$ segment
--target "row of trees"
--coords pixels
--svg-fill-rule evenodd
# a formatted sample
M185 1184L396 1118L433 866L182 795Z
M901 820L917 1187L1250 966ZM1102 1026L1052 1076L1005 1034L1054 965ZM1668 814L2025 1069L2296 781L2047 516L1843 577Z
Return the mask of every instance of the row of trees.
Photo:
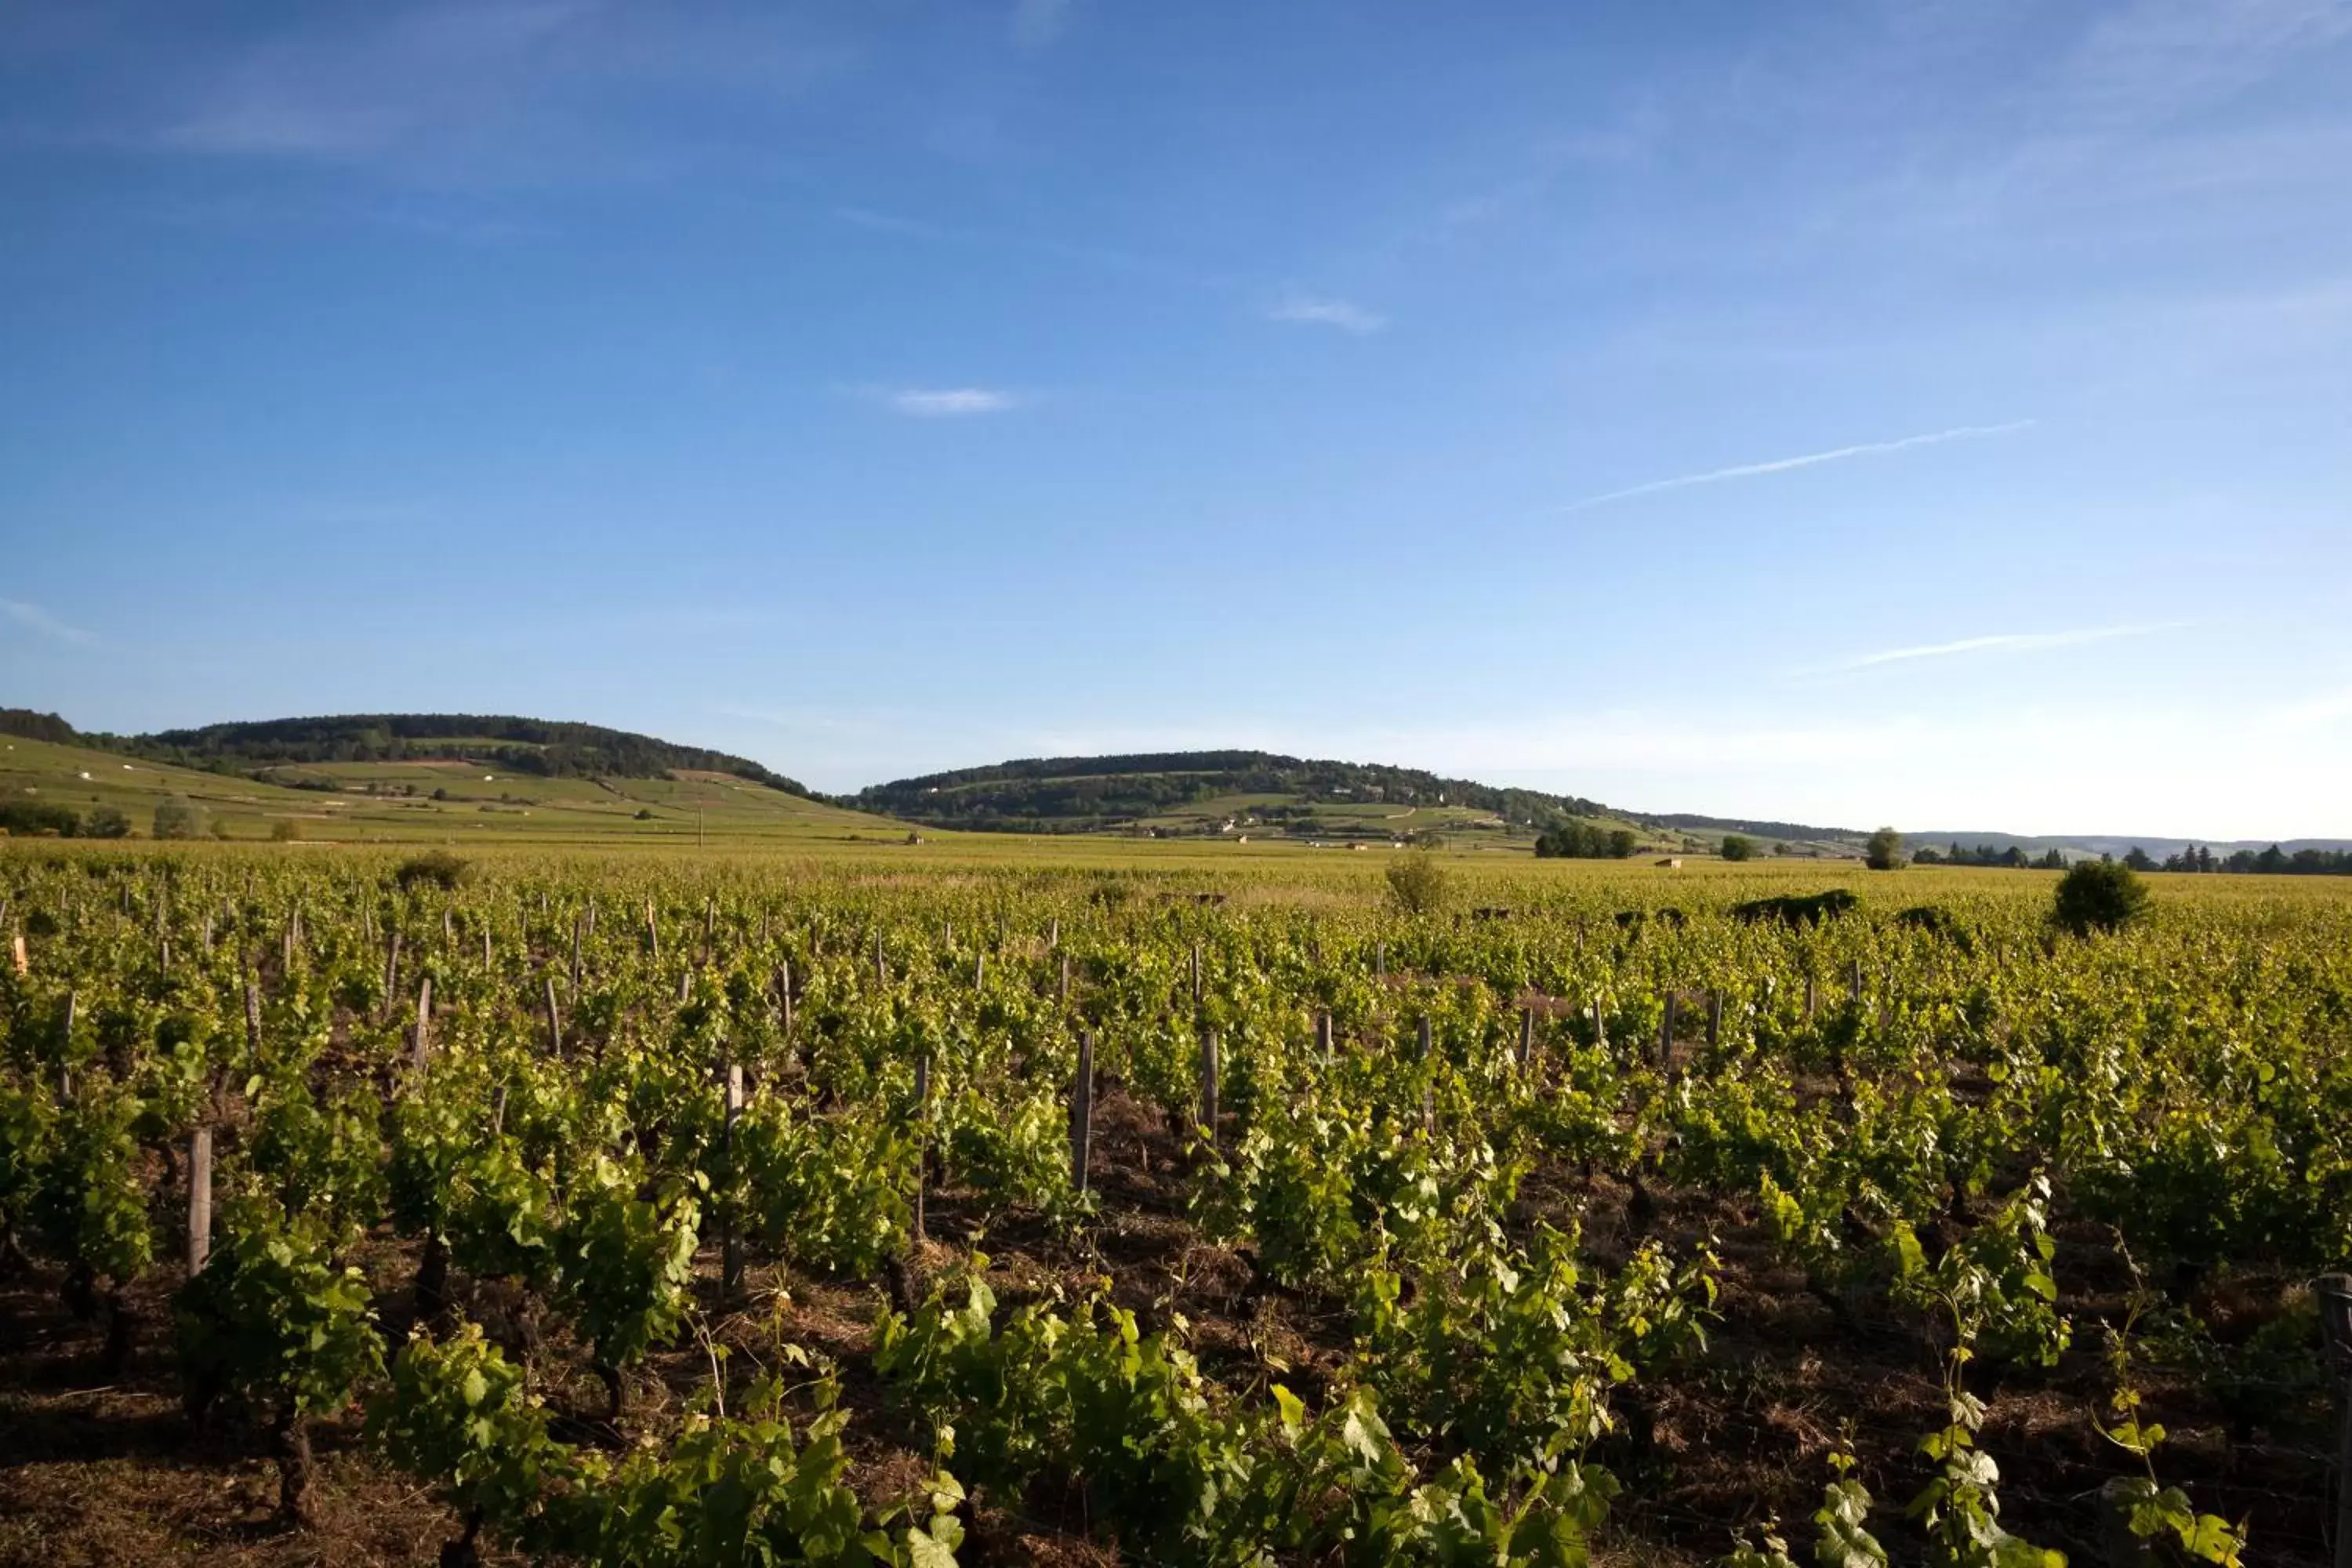
M131 837L133 826L131 817L118 807L96 805L85 815L65 805L26 802L0 803L0 833L11 837L44 837L121 839ZM183 796L168 795L156 804L151 822L151 837L160 840L184 840L226 834L218 823L210 823L201 808ZM273 836L283 840L299 836L289 820L275 825Z
M1911 857L1916 864L1988 867L2064 870L2068 863L2062 852L2053 847L2039 857L2031 857L2021 846L2012 845L2005 849L1997 849L1990 845L1964 846L1955 842L1940 852L1932 846L1922 847Z
M0 831L13 837L52 836L65 837L121 838L131 836L131 821L123 812L110 806L94 807L86 816L67 805L27 802L0 803Z
M2259 852L2241 848L2224 857L2215 857L2208 847L2190 846L2158 863L2137 846L2126 856L2124 863L2137 870L2160 869L2170 872L2219 873L2352 875L2352 851L2306 847L2288 854L2276 843Z
M1627 828L1607 829L1588 824L1570 822L1554 826L1538 836L1534 851L1538 858L1628 858L1635 852L1638 843L1637 834Z

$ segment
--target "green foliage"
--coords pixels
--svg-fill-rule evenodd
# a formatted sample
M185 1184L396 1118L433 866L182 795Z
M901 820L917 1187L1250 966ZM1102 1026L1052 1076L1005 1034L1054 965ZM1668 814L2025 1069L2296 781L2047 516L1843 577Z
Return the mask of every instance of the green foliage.
M1899 868L1903 863L1904 842L1901 835L1893 827L1881 827L1871 834L1865 845L1864 862L1868 868L1881 871Z
M152 830L153 837L160 840L194 838L203 836L204 821L201 812L184 797L169 794L158 801L153 810Z
M143 1108L131 1092L95 1081L60 1111L30 1200L33 1233L47 1257L121 1287L142 1275L153 1257L153 1241L133 1127Z
M2054 896L2053 917L2059 926L2077 936L2120 930L2140 919L2149 900L2147 886L2130 867L2119 862L2084 860L2072 867L2060 880Z
M404 890L430 885L446 891L454 891L464 883L470 873L469 862L447 850L434 850L407 858L398 866L394 873L395 883Z
M371 1297L359 1268L334 1264L327 1233L307 1215L289 1215L269 1199L252 1195L224 1205L220 1231L205 1268L182 1287L174 1301L181 1369L200 1408L224 1397L257 1413L309 1415L332 1412L347 1404L363 1379L381 1373L383 1344L373 1324Z
M1724 860L1736 862L1752 859L1757 850L1755 841L1742 835L1727 835L1721 840L1719 854Z
M391 1393L371 1412L370 1431L394 1464L445 1489L470 1521L467 1536L483 1528L536 1558L560 1557L609 1568L748 1568L751 1565L808 1564L814 1568L952 1568L961 1538L961 1488L943 1471L929 1479L919 1513L895 1504L869 1520L845 1479L850 1462L840 1437L845 1421L829 1377L815 1385L816 1414L796 1440L780 1384L763 1377L750 1389L740 1416L695 1408L670 1443L639 1447L618 1458L554 1441L543 1412L516 1369L469 1323L445 1342L414 1338L394 1364Z
M1538 835L1534 850L1538 858L1628 858L1638 847L1638 837L1631 828L1604 828L1594 825L1571 821L1560 823Z
M625 1368L675 1334L686 1310L697 1236L697 1200L679 1184L665 1184L652 1198L637 1197L638 1175L600 1154L568 1195L564 1226L557 1241L562 1292L583 1335L592 1343L600 1364L609 1368Z
M1416 851L1399 858L1387 868L1386 878L1391 898L1399 909L1409 915L1425 915L1442 909L1451 897L1452 878L1433 854Z

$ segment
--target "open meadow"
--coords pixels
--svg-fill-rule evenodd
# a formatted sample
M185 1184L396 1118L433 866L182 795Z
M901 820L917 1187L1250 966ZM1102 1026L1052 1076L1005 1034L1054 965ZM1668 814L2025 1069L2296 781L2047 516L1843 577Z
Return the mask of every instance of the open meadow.
M1172 842L868 831L840 811L823 831L697 856L686 844L536 845L518 819L491 847L9 843L0 863L0 1563L1987 1563L2326 1561L2336 1411L2311 1279L2352 1257L2352 883L2342 878L2165 877L2127 929L2074 934L2050 921L2055 874L1788 861L1661 865Z

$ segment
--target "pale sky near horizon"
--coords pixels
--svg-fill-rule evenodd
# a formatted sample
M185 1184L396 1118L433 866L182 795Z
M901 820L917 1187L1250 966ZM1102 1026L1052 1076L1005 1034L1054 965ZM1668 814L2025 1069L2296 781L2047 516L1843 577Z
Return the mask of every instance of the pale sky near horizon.
M632 0L175 5L0 0L0 699L116 731L327 711L467 710L581 719L740 752L828 790L1015 756L1235 745L1400 763L1650 809L1865 826L2229 837L2352 836L2352 0L1905 0L1760 6L887 0L675 5Z

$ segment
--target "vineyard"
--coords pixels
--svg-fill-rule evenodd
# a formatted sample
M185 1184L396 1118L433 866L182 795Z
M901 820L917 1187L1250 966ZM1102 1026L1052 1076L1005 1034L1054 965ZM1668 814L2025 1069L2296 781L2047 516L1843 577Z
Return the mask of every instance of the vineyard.
M1408 910L1375 873L940 865L430 858L254 848L167 853L50 847L0 858L0 1562L746 1563L1990 1564L2328 1562L2337 1399L2314 1278L2352 1263L2352 900L2264 878L2172 879L2129 930L2069 935L2040 873L1798 869L1670 880L1627 868L1493 872Z

